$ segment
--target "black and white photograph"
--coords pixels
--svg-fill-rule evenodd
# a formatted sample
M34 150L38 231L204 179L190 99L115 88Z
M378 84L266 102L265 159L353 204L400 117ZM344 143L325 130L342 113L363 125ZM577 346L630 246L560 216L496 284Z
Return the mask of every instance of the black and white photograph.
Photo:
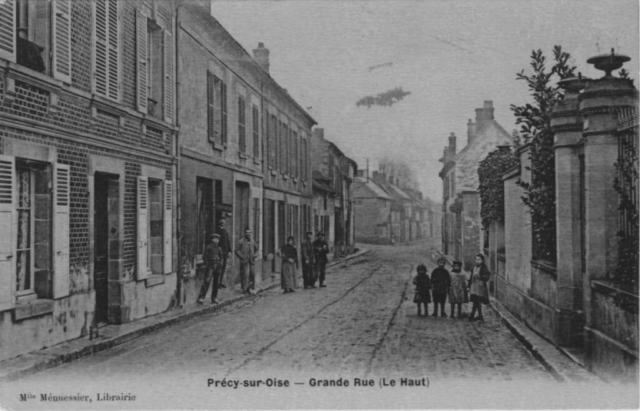
M633 0L0 0L0 409L12 410L639 409L639 204L638 81L640 77L640 2Z

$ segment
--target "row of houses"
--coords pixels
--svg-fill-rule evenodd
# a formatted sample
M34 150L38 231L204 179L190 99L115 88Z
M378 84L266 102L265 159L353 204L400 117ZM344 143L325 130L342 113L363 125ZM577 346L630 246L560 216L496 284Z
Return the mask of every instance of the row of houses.
M369 177L369 170L360 170L355 180L353 194L356 211L356 241L367 243L384 244L401 243L431 238L438 235L439 210L433 201L423 196L422 192L413 188L407 179L391 173L387 174L381 166L381 170L375 171Z
M468 268L474 253L483 252L493 276L491 282L492 295L517 318L586 368L608 381L637 382L638 378L638 130L638 92L629 78L612 76L611 72L620 68L629 57L616 55L612 51L610 55L595 56L587 61L606 74L600 79L571 78L558 83L566 92L551 114L551 128L554 135L555 216L554 247L549 255L542 256L540 241L549 241L534 234L531 211L522 201L525 186L532 181L531 143L511 151L509 135L494 124L481 123L488 119L489 101L478 113L475 124L469 123L478 138L484 127L496 129L489 146L481 147L472 142L465 148L469 154L475 152L467 167L462 163L464 151L456 154L454 136L445 150L445 165L441 173L445 189L443 205L443 248L448 254L463 259ZM504 154L513 152L515 165L500 176L504 195L504 217L482 230L479 212L478 181L478 163L492 151Z
M352 250L354 243L353 203L350 192L358 165L324 137L322 129L311 130L317 123L269 74L269 51L261 42L250 56L210 13L210 1L113 0L69 1L8 0L0 3L0 228L0 342L2 360L88 334L96 326L133 321L180 305L196 291L200 281L180 281L185 277L202 277L204 243L223 216L234 244L250 228L259 246L256 268L256 285L280 271L279 249L290 235L299 242L305 231L325 231L334 257ZM237 283L237 260L228 267L227 285Z

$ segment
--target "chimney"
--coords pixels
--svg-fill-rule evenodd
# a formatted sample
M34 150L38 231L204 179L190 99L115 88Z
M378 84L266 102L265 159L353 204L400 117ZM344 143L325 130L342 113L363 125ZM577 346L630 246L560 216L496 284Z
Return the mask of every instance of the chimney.
M484 124L494 119L494 110L492 101L484 101L484 107L476 109L476 127L479 128Z
M456 152L456 137L453 131L449 137L449 144L448 148L449 152L449 156L451 157L455 156Z
M473 123L470 118L467 124L467 135L468 137L467 144L471 144L475 137L476 131L476 123Z
M253 50L253 58L263 70L267 73L269 73L269 65L270 67L269 58L269 49L264 47L264 43L261 42L258 44L258 48Z

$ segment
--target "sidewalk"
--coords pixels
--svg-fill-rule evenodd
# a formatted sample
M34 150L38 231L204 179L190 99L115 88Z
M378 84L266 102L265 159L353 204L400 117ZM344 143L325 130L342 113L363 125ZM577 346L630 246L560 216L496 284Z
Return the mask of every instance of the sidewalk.
M497 300L491 297L490 305L501 318L503 322L511 332L523 345L558 381L565 382L603 382L600 378L588 371L570 358L549 342L537 334L516 318Z
M100 328L98 337L91 340L86 336L51 347L10 359L0 361L0 382L11 381L51 368L55 367L110 348L150 333L201 315L212 313L239 301L252 298L253 295L226 293L220 299L220 305L199 305L194 302L179 309L175 309L170 311L124 324L116 325L110 325ZM327 268L335 267L355 258L368 254L370 250L363 249L344 258L333 261L327 265ZM270 281L263 282L260 289L256 290L256 295L280 285L279 276L273 276Z

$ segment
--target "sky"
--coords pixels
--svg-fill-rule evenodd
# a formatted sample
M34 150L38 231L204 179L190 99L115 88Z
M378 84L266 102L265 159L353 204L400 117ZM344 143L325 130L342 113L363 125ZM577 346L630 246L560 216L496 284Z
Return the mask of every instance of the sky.
M377 169L378 161L385 157L405 161L414 168L423 194L435 200L441 200L440 159L448 137L453 131L458 137L458 151L467 143L467 120L475 118L475 109L482 107L485 100L493 100L495 119L509 132L516 128L515 119L508 107L532 102L525 83L516 79L516 72L530 72L530 57L532 49L540 49L552 60L552 46L560 45L572 55L571 61L585 77L598 78L604 74L585 62L590 57L611 52L611 48L633 59L624 66L634 79L638 77L638 1L546 0L423 0L419 1L385 0L368 1L308 0L212 0L211 13L249 53L262 41L270 51L270 74L325 130L325 137L336 144L364 170L368 159L370 171ZM355 105L361 98L385 92L400 86L411 93L392 106Z

